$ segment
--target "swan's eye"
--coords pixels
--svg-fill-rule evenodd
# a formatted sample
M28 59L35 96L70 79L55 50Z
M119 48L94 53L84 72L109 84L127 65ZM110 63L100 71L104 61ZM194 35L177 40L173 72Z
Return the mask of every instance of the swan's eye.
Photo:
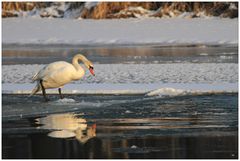
M91 66L89 66L89 69L95 69Z

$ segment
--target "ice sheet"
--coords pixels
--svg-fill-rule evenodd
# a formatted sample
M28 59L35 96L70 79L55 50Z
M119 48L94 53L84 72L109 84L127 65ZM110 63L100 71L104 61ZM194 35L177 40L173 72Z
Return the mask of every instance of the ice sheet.
M77 84L82 83L122 83L120 84L129 83L160 83L158 82L167 83L220 83L222 82L229 83L227 82L234 83L238 82L238 64L232 63L202 63L198 64L194 63L179 63L175 64L95 64L94 67L96 77L91 76L88 70L86 70L86 74L83 78L78 81L72 82ZM45 65L41 65L34 64L32 65L2 65L2 83L14 83L18 84L25 83L32 83L31 77Z

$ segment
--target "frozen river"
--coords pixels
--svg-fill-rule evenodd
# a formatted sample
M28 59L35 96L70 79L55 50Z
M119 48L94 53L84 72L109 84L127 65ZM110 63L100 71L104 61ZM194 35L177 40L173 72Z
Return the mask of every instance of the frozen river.
M36 47L27 46L15 48L10 46L4 46L2 54L3 74L2 83L3 88L2 103L2 135L3 133L2 158L144 158L238 158L238 51L237 47L227 46L188 46L182 47L178 46L104 46L92 47L88 46L76 47L58 47ZM83 80L72 83L65 88L65 99L60 100L56 93L49 94L50 102L44 102L41 94L31 97L27 97L33 85L30 80L32 74L44 65L54 61L61 60L71 61L72 56L78 53L83 53L95 64L96 72L96 78L92 78L87 74ZM91 86L91 92L85 89ZM97 88L98 92L94 92Z

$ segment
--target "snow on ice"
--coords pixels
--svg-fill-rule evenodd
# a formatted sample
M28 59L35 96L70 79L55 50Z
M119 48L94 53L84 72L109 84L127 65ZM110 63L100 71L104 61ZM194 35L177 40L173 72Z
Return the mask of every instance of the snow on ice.
M114 44L160 44L164 45L195 44L221 45L226 44L237 45L238 41L238 19L216 18L202 18L192 19L174 18L170 19L164 18L163 19L153 18L126 19L108 20L87 20L65 19L51 19L29 18L8 18L2 20L2 40L3 44L39 44L44 45L59 44L82 45Z
M151 96L160 94L163 95L177 95L198 93L205 92L237 92L238 88L237 84L238 80L238 65L233 63L209 63L195 64L188 63L184 64L110 64L96 64L95 69L96 77L91 77L88 71L83 79L71 83L64 88L64 93L69 93L73 94L77 93L94 94L127 94L146 93L152 91L147 95ZM3 65L2 71L3 77L3 93L30 93L35 84L32 83L31 78L43 65ZM48 93L57 93L57 90L48 90Z

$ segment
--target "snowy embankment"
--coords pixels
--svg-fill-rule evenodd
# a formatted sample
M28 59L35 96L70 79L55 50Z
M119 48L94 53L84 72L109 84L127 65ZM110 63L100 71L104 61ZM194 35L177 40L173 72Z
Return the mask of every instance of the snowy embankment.
M228 44L237 46L238 40L238 19L211 18L203 19L202 18L190 19L177 18L167 19L150 18L106 20L84 20L58 19L22 18L7 18L2 20L2 39L3 45L10 44L24 44L47 45L57 44L74 45L91 45L114 44L118 45L145 44L172 45L181 45L198 44L217 45Z
M193 64L189 63L183 64L179 63L179 64L108 64L95 64L95 77L91 76L87 70L85 77L79 81L73 82L63 88L63 93L75 94L77 93L86 94L146 94L150 96L155 95L174 95L195 94L208 93L231 92L238 92L238 65L233 63L213 63ZM31 83L31 77L44 65L2 65L2 71L3 93L22 93L29 94L35 85ZM48 90L48 93L57 93L57 89L53 90Z

